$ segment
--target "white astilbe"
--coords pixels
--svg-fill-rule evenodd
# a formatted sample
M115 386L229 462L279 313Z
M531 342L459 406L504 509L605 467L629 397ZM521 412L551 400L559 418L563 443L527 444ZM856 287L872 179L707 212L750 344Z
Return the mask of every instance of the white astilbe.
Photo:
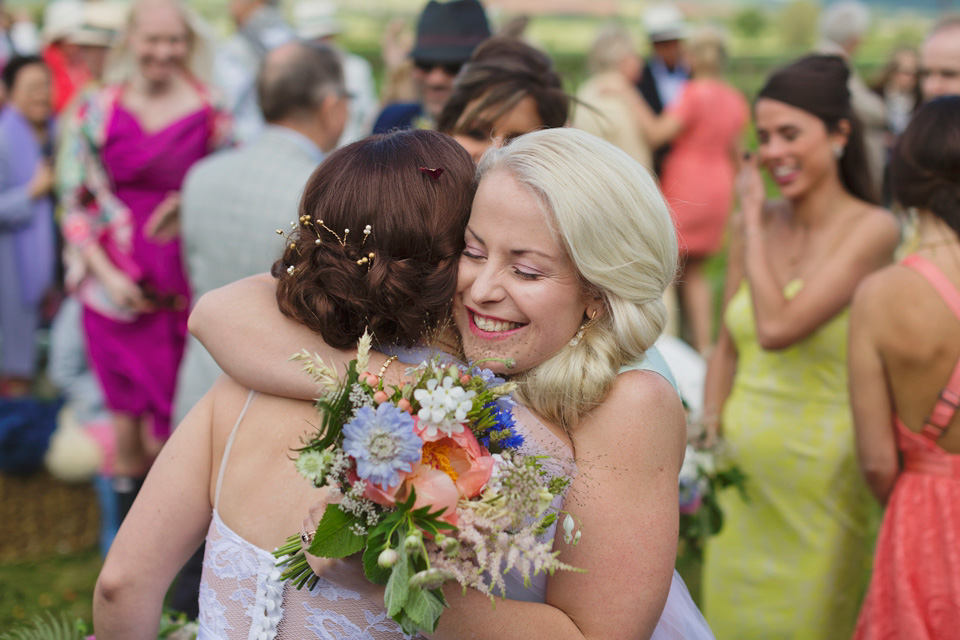
M361 374L366 371L369 363L369 354L372 344L372 336L366 328L358 342L356 371Z
M320 386L321 394L325 395L337 389L340 383L340 381L335 370L324 362L320 356L316 353L312 354L303 348L301 351L291 356L287 361L296 361L303 362L301 370L308 375Z

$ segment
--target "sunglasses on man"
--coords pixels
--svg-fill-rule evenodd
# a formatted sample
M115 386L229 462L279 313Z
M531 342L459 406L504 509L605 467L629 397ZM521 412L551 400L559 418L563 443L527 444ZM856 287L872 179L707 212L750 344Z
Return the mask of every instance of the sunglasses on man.
M428 60L414 59L414 66L419 70L425 73L431 73L434 69L439 68L446 74L450 76L456 76L461 69L464 63L460 62L437 62Z

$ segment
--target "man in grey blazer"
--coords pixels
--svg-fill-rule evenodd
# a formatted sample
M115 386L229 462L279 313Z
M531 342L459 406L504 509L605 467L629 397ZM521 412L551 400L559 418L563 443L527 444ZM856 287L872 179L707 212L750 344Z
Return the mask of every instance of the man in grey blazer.
M267 271L283 249L283 239L276 234L277 229L289 230L290 222L298 218L297 210L305 183L327 151L333 150L346 122L346 95L337 54L328 47L296 43L288 43L268 53L257 79L258 100L267 125L254 141L241 148L223 152L197 163L187 175L182 193L181 226L184 260L194 300L209 291L246 276ZM212 385L221 371L200 343L191 336L179 372L174 414L178 423Z

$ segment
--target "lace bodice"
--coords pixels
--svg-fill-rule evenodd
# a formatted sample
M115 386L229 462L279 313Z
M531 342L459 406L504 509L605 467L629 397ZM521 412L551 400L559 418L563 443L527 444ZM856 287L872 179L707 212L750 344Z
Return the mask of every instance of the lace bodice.
M321 579L312 590L297 590L291 583L280 580L280 572L271 553L248 542L228 527L215 509L207 537L200 592L199 627L198 640L386 640L405 638L397 624L388 617L381 603L374 603L357 593L347 590Z
M199 595L198 640L389 640L406 638L398 624L388 617L381 603L374 603L355 592L342 588L322 579L310 590L297 590L290 582L282 581L272 553L254 545L235 532L219 518L218 505L222 482L234 438L255 393L251 392L225 447L217 482L211 522L207 535Z

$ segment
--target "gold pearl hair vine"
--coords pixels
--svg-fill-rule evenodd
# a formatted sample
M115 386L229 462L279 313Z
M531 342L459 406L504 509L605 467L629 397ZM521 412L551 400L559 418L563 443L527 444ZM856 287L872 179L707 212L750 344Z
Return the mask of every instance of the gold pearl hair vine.
M323 220L314 221L311 215L307 214L300 216L299 221L302 226L312 226L317 236L315 240L316 245L323 244L321 228L333 236L342 247L346 248L348 237L350 232L350 228L345 228L342 237L325 224ZM375 253L371 252L356 261L357 265L361 265L366 264L369 269L370 264L375 257ZM295 242L292 237L286 234L281 230L277 228L276 233L282 236L290 242L290 246L300 255ZM372 227L368 223L363 230L363 238L360 245L361 252L368 237L372 232ZM287 268L287 273L291 275L295 272L295 267L291 265ZM295 230L297 227L297 222L291 222L291 229Z

